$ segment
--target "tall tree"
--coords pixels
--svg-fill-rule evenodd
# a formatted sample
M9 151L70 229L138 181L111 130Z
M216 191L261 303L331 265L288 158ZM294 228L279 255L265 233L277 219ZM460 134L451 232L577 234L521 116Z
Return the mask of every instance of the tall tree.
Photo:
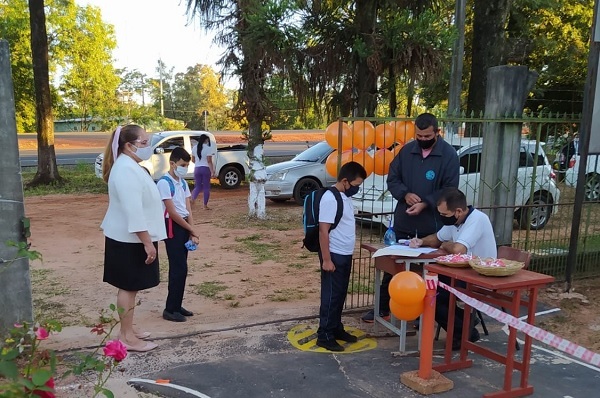
M273 108L265 89L269 76L280 71L287 71L286 75L293 79L294 69L290 67L296 60L294 48L303 41L298 37L301 32L295 27L291 12L295 3L293 0L187 0L188 9L192 15L199 15L201 23L208 30L217 28L219 32L215 39L220 44L226 46L224 56L220 61L225 73L232 73L240 78L240 86L234 110L238 119L247 121L249 143L248 148L249 156L253 164L253 172L251 178L251 198L255 190L262 199L258 201L259 209L250 208L250 213L262 218L266 216L264 209L264 182L266 178L262 156L262 145L264 141L262 123L272 115ZM259 147L257 152L254 147Z
M36 117L38 156L38 166L36 174L29 184L33 186L61 180L57 166L54 145L54 125L50 88L48 58L48 44L45 13L43 0L29 0L31 35L31 41L36 107Z
M474 0L474 12L470 78L467 105L467 111L478 115L484 111L487 81L487 70L491 67L501 65L505 62L506 25L513 0Z
M102 23L100 10L95 7L87 6L83 8L78 8L75 23L81 28L73 32L69 50L66 56L66 61L69 65L63 75L62 82L60 88L64 96L72 104L71 113L80 118L82 131L86 131L93 117L94 118L110 117L116 100L119 78L113 65L112 50L117 46L113 26Z

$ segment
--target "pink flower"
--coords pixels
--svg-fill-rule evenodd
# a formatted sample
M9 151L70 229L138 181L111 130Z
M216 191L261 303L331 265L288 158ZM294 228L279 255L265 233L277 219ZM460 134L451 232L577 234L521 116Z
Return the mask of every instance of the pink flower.
M42 398L56 398L56 396L54 392L55 384L54 379L50 378L44 385L52 389L52 391L47 391L35 390L31 393L35 396Z
M17 323L15 323L14 326L14 328L22 328L23 326L23 324Z
M119 340L111 340L106 343L106 345L103 349L104 355L110 357L114 358L115 361L119 362L123 360L127 355L127 350L123 343Z
M49 333L46 329L42 327L38 327L35 332L36 338L39 340L44 340L48 338L49 337Z

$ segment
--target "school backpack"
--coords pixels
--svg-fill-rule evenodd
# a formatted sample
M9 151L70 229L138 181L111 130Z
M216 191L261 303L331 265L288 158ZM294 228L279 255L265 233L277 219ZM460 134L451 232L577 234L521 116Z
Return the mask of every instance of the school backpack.
M175 191L175 186L173 180L165 175L158 180L163 180L167 181L168 185L169 185L171 197L174 197ZM168 221L168 238L173 238L173 225L172 220L169 216ZM180 178L181 182L184 192L186 191L187 183L184 178ZM165 220L168 213L165 207L165 211L164 214Z
M307 195L304 200L303 217L304 234L303 245L302 247L304 247L311 252L318 252L320 248L319 239L319 209L321 198L326 191L331 191L336 199L337 205L337 210L334 222L330 227L329 232L337 227L341 219L343 212L343 203L340 192L334 187L324 187L316 190Z

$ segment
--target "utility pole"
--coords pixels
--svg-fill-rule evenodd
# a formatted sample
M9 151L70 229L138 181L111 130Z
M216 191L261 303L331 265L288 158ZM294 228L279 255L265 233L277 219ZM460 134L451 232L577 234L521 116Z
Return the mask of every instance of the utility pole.
M28 234L28 224L24 214L23 188L21 176L16 126L14 95L8 42L0 39L0 146L3 150L3 154L0 158L0 302L0 334L11 328L14 323L25 321L32 321L33 316L31 288L28 257L19 256L17 248L8 244L9 240L18 244L25 242Z
M207 117L209 113L207 110L205 110L203 111L204 121L204 130L207 131L208 131L207 128Z

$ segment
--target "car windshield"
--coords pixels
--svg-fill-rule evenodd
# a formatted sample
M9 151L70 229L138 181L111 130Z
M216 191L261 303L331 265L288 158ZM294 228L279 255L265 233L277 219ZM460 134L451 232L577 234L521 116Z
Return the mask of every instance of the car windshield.
M332 148L325 142L321 142L307 149L296 156L292 159L296 161L313 162L317 162L332 151Z

